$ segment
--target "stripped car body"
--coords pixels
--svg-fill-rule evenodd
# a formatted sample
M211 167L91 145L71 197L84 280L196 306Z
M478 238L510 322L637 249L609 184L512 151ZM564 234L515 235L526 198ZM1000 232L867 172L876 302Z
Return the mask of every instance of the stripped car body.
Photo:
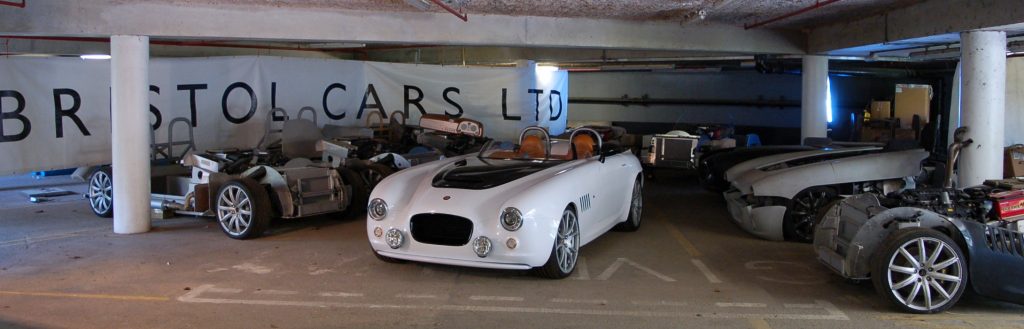
M561 267L542 275L555 278L565 277L574 270L578 248L595 239L616 225L639 226L642 176L639 161L632 153L602 149L599 134L589 129L576 129L568 140L551 140L542 128L533 127L525 129L517 145L492 141L480 153L450 158L407 169L386 178L374 189L368 209L367 234L373 251L384 260L408 260L462 266L521 270L547 267L556 257ZM575 227L574 237L567 238L565 229ZM565 225L569 215L576 224ZM534 139L527 133L537 133L543 136Z
M923 149L900 150L884 152L882 147L856 147L851 148L816 150L769 156L741 163L727 172L732 188L724 193L732 219L745 230L759 237L770 240L782 240L787 239L808 242L813 238L813 226L819 209L837 198L842 191L875 187L862 185L866 183L881 183L891 180L899 182L895 187L885 184L884 188L902 188L912 185L914 181L905 179L920 174L922 161L929 156Z

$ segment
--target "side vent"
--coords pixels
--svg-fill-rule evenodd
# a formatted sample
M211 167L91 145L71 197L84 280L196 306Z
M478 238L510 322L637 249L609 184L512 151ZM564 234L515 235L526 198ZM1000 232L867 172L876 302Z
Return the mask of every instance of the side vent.
M580 197L579 205L580 209L580 211L584 211L588 210L591 206L591 197L589 193Z

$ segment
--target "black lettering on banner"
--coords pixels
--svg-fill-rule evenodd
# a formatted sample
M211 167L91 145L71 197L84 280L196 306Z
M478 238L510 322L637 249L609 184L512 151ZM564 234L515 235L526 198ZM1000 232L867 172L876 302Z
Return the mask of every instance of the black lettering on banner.
M452 92L459 94L460 90L454 87L447 87L443 92L443 96L444 100L453 106L459 111L455 114L448 113L445 109L445 114L450 117L454 118L458 118L462 116L464 112L462 107L454 101L449 97L449 93Z
M182 85L178 85L177 90L181 91L185 90L189 90L189 98L191 121L192 127L197 127L197 115L196 92L198 90L204 90L208 88L208 84L186 84Z
M31 130L31 125L29 119L25 116L20 114L25 108L25 100L22 94L14 90L0 90L0 143L5 142L15 142L25 139L29 134ZM21 122L23 127L20 133L7 135L4 130L4 126L3 122L7 120L17 120ZM16 104L14 112L3 112L2 103L4 97L14 99Z
M535 98L536 102L535 107L535 121L539 122L539 105L540 95L543 94L544 90L540 89L528 89L528 93L535 94Z
M368 84L367 90L364 94L360 108L357 114L356 119L361 119L364 109L377 109L381 113L382 119L387 119L387 115L386 111L380 101L373 84ZM374 102L372 105L367 105L368 98L372 95Z
M520 121L522 116L512 116L508 115L507 102L507 88L502 88L502 99L501 103L502 111L502 116L504 120Z
M326 88L323 94L322 103L324 112L327 117L333 120L340 120L345 118L347 113L343 111L341 114L335 114L331 112L328 106L327 101L329 95L332 90L336 89L347 90L345 85L340 83L333 83ZM364 102L365 104L365 97Z
M551 90L549 94L549 114L552 114L549 118L550 121L554 121L559 119L562 113L563 108L562 101L562 97L560 91L556 90ZM559 108L557 114L555 114L553 106L555 103L552 97L556 95L558 96L558 102Z
M241 124L247 121L255 114L257 107L257 98L252 88L247 84L243 82L235 82L226 89L222 97L222 111L225 118L230 122L236 124ZM250 106L246 115L240 118L233 117L228 110L227 103L228 98L231 92L236 88L241 88L249 94L250 100Z
M150 111L155 117L155 121L152 125L152 130L157 130L161 126L162 120L162 116L158 108L151 104L150 105ZM160 88L154 85L150 85L149 88L150 92L154 92L159 95L160 93Z
M271 107L272 109L277 108L276 103L276 92L277 86L276 82L271 82Z
M406 118L408 118L410 113L410 105L416 106L421 114L427 114L424 108L420 103L423 100L424 96L422 91L419 87L410 85L404 85L404 113ZM410 98L410 91L416 91L417 95L416 99Z
M55 116L56 138L64 138L63 127L63 117L70 117L82 134L86 136L90 136L89 132L80 118L75 113L80 109L81 101L79 93L75 90L62 88L62 89L53 89L53 95L55 107ZM73 103L69 108L65 109L62 103L62 96L66 95L71 96Z

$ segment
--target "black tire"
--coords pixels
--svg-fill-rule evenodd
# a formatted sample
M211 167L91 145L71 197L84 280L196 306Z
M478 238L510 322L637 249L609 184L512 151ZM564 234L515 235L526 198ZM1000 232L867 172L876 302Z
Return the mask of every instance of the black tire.
M270 199L265 189L253 179L244 177L230 180L224 183L218 191L213 207L216 213L219 226L225 234L234 239L249 239L261 236L268 227L271 219L272 207Z
M396 171L388 166L376 163L369 163L361 170L360 175L364 180L367 190L372 192L373 188L382 180Z
M90 176L88 182L88 197L91 209L97 217L110 218L113 216L113 187L112 172L110 167L104 166L95 170Z
M563 212L548 261L542 266L534 269L536 274L539 276L552 279L562 279L568 277L575 269L578 260L579 250L579 221L575 210L572 206L568 206ZM565 248L559 250L560 245Z
M638 230L642 223L643 213L643 180L638 176L634 183L630 202L630 206L626 221L618 224L613 228L616 230L626 232L634 232Z
M344 184L351 189L350 199L350 203L344 211L342 215L345 217L350 214L357 213L365 213L366 208L370 191L367 187L363 178L355 171L351 169L342 167L337 169L338 172Z
M796 195L791 201L784 215L783 224L783 232L786 240L808 243L813 242L814 229L818 223L820 211L821 209L838 198L838 194L835 189L829 187L817 186L805 189Z
M938 231L925 228L911 228L897 231L887 238L872 257L872 281L877 291L900 310L908 313L925 314L942 312L953 306L960 298L968 286L968 268L965 257L957 244L949 237ZM916 305L917 295L921 295L923 305ZM917 263L912 262L904 255L910 255ZM924 244L924 258L919 252ZM941 300L937 304L933 299L937 297ZM941 291L935 297L935 291Z

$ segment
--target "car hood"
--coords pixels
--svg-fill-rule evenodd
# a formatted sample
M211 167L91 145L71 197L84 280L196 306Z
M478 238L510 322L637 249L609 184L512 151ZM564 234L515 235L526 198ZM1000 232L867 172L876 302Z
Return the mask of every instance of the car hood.
M760 196L777 196L791 198L798 192L808 187L843 183L882 180L916 175L920 169L920 162L928 157L928 152L922 149L883 152L828 159L775 170L752 169L741 174L731 182L732 186L744 194L754 194Z
M806 151L778 154L760 157L739 163L726 171L724 177L726 181L732 182L747 172L756 169L785 162L832 154L839 155L846 153L869 151L882 151L881 147L873 146L869 147L833 148L818 149ZM826 158L822 158L820 161L829 160Z
M438 172L432 179L432 186L436 188L448 188L477 190L490 188L506 184L562 163L561 161L532 161L483 159L476 157L469 157L440 167Z

